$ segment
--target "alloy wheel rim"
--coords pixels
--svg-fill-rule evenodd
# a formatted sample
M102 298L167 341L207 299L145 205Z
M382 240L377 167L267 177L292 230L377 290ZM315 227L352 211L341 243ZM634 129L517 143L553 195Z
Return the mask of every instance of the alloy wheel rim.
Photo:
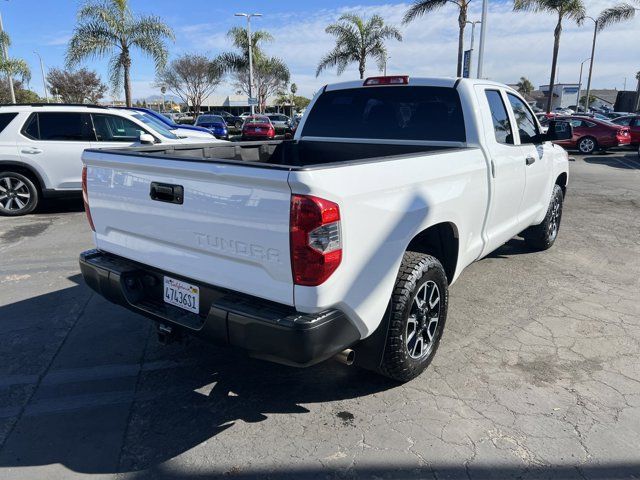
M593 140L589 139L583 139L581 142L580 147L581 151L587 153L592 152L595 146Z
M559 198L555 197L552 205L551 216L548 228L549 230L549 238L551 241L555 240L558 232L561 214L561 206Z
M26 184L21 180L15 177L8 176L6 177L0 178L0 209L7 211L14 212L21 210L27 207L31 199L31 194Z
M441 296L440 291L436 283L430 280L422 285L418 290L412 303L407 322L405 337L405 346L410 357L414 359L420 359L425 357L432 351L435 341L440 318Z

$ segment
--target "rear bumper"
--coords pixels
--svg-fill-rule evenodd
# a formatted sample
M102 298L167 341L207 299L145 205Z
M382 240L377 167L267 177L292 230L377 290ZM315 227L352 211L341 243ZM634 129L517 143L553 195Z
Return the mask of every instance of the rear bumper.
M211 341L245 349L252 356L294 366L309 366L330 358L360 340L358 331L342 312L333 309L314 314L301 314L291 307L203 284L174 274L167 275L200 286L200 315L163 303L163 271L143 265L97 250L89 250L80 255L80 268L85 281L92 289L112 302L183 332Z

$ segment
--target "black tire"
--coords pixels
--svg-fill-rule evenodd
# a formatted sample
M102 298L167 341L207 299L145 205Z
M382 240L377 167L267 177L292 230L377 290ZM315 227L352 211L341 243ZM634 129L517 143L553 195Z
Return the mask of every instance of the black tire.
M405 252L391 299L389 326L382 360L379 371L384 375L400 382L406 382L420 375L431 362L438 348L446 320L448 304L448 282L444 269L438 260L431 256L416 252ZM416 302L416 294L428 296L432 299L432 285L438 286L439 303L429 311L423 312ZM421 342L420 356L416 355L418 342ZM433 323L437 314L436 324ZM417 339L412 344L411 339Z
M20 173L8 171L0 172L0 216L21 216L33 212L38 205L39 201L39 192L32 180Z
M589 136L585 136L578 140L577 145L579 151L583 154L592 154L598 150L598 144L595 138Z
M564 193L559 185L554 185L554 187L547 212L543 222L538 225L530 227L521 234L529 248L534 250L541 251L549 249L554 243L557 238L559 231L562 215Z

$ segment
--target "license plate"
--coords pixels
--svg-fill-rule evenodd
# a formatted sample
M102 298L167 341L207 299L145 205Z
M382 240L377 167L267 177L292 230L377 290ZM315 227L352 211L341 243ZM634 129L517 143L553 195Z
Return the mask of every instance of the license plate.
M164 302L197 314L199 313L199 287L165 276L164 279Z
M256 127L255 132L260 132L263 130L261 128L257 128Z

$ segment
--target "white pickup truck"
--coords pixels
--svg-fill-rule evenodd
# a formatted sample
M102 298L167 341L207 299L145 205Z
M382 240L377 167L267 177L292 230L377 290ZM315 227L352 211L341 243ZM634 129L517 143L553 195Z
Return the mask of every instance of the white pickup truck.
M245 349L252 356L298 366L308 366L333 357L377 371L399 381L406 381L418 375L433 360L447 316L448 288L468 265L493 251L519 233L532 249L548 249L557 237L568 178L568 154L550 141L571 138L570 125L553 121L545 134L521 95L504 85L482 80L412 78L399 76L328 85L315 96L292 141L252 142L222 145L153 146L122 149L89 149L84 152L84 196L87 215L94 232L96 249L80 254L81 270L89 286L110 300L156 320L164 338L187 333Z

